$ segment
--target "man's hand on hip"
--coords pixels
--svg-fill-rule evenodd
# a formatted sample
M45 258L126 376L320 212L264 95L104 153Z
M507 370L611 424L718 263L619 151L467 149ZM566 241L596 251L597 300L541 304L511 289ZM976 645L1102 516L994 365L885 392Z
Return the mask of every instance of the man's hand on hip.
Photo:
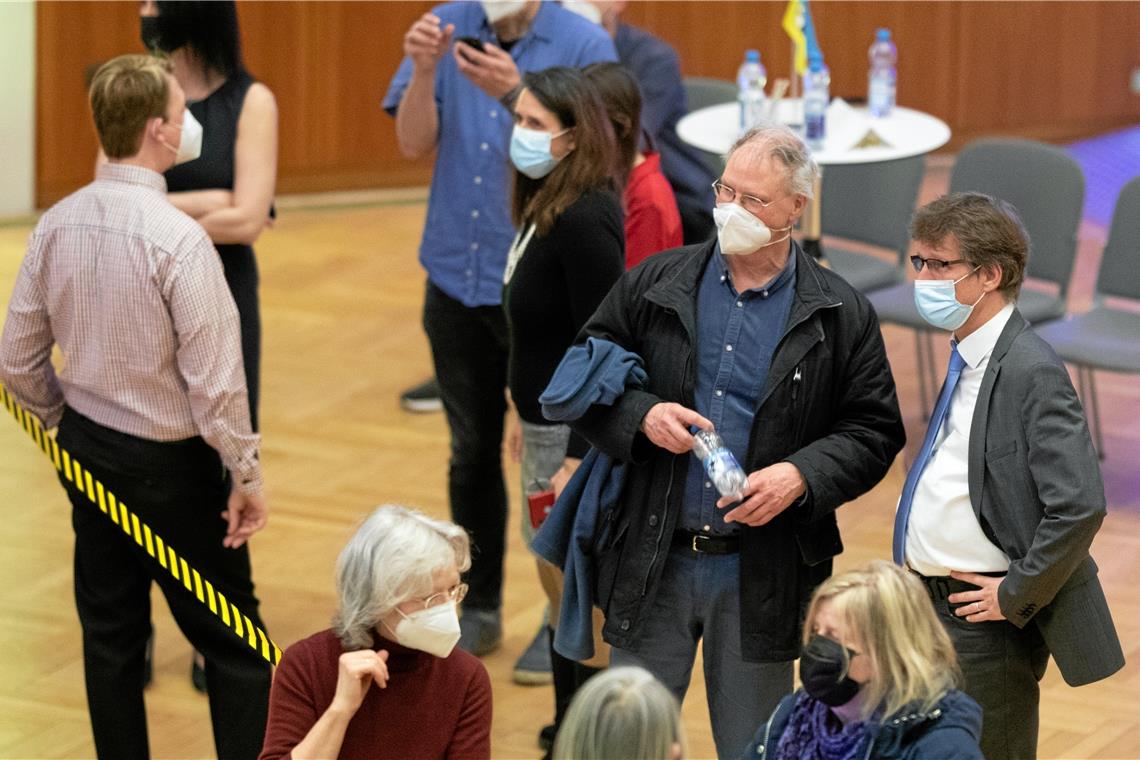
M806 482L797 467L789 462L779 462L749 474L738 505L724 516L725 522L735 522L753 526L765 525L806 493ZM724 509L738 500L733 496L726 496L717 501L717 506Z
M252 535L266 526L268 514L268 508L263 494L246 494L235 485L231 491L226 511L221 514L228 524L226 536L223 540L223 546L236 549L246 543Z
M692 449L694 439L688 428L695 426L705 429L713 429L713 424L698 413L679 404L671 402L661 402L651 407L643 419L640 428L652 443L675 454L686 453Z
M947 598L950 603L963 605L954 610L954 614L972 623L1005 620L998 601L998 588L1004 578L959 571L952 571L950 576L955 579L978 586L978 589L950 594Z

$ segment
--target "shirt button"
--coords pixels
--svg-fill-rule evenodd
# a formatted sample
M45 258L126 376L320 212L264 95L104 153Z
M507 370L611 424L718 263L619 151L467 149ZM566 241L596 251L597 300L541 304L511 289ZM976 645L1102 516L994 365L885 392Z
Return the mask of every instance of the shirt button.
M735 305L739 308L740 308L743 306L743 302L738 300Z
M480 245L476 242L472 242L474 243L471 243L470 248L473 252L474 251L478 250L479 246Z
M727 345L726 346L726 350L727 352L731 352L733 349L733 348L731 344Z
M711 481L705 481L704 486L706 489L711 488Z
M718 388L715 392L715 396L719 397L723 396L723 390L719 389Z
M648 522L649 522L650 527L655 527L658 523L658 519L657 515L651 515Z
M466 270L465 275L470 279L473 275L473 270L468 269L470 270Z
M485 142L481 143L480 148L483 152L489 150L489 144Z
M630 622L628 619L624 619L621 624L620 627L622 631L628 631L630 628Z
M763 290L761 295L762 295L763 298L767 298L769 296L769 292L767 290Z
M703 530L704 532L708 532L711 530L710 526L706 524L706 525L703 526Z
M479 217L479 212L478 210L474 210L471 212L471 216L474 220L475 219Z
M477 176L475 177L474 178L474 182L477 186L478 185L482 183L482 180L481 176Z
M721 275L720 280L722 282L724 282L726 279L726 275Z
M490 110L489 114L491 118L497 118L498 114L499 113L495 110Z

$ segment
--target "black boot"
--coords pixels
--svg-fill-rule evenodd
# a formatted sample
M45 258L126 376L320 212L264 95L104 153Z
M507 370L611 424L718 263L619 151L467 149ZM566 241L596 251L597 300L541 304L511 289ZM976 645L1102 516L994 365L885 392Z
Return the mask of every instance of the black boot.
M554 633L551 629L550 637L552 674L555 693L555 717L553 725L544 727L540 734L540 745L546 751L542 760L550 760L553 740L578 689L591 677L601 670L586 666L560 655L553 647ZM551 736L551 745L543 746L547 736Z

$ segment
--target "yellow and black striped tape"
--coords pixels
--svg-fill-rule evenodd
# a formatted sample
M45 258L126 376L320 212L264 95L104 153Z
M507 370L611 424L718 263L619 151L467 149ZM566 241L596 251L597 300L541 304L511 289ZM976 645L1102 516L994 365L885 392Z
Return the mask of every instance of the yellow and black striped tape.
M49 435L38 418L26 410L12 397L4 386L0 384L0 398L7 410L59 472L115 523L168 572L252 649L274 665L280 661L281 651L271 639L231 602L168 544L113 494Z

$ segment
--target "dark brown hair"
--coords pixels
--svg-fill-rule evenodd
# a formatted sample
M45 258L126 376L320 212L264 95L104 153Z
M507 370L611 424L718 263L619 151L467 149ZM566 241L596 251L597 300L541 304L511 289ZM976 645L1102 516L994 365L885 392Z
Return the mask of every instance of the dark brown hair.
M166 118L170 89L170 62L147 55L131 54L119 56L102 65L94 75L89 90L89 97L96 129L104 152L109 159L131 158L139 152L146 124L149 119L156 117Z
M638 151L640 134L640 116L642 105L642 96L636 80L627 68L616 62L601 62L588 65L583 71L586 77L596 89L607 111L616 139L617 161L616 173L620 188L625 188Z
M537 234L544 235L549 231L557 217L588 190L595 188L615 188L614 166L615 146L613 131L598 94L579 70L567 67L552 67L545 70L523 74L523 87L545 108L557 116L564 129L574 128L575 148L545 177L532 179L515 170L512 194L512 223L520 229L527 223L535 223Z
M917 211L911 223L910 232L912 239L936 248L944 247L948 236L953 236L959 246L961 257L973 266L984 268L1000 268L1002 275L998 290L1009 301L1016 299L1023 281L1030 245L1028 235L1015 208L1007 202L981 193L967 192L945 195L928 204Z

